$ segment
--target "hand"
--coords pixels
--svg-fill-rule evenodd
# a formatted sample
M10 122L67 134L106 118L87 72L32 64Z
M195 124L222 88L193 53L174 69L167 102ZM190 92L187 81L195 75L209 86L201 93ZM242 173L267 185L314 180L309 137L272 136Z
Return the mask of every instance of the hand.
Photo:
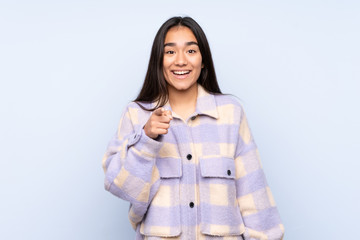
M162 107L155 109L151 115L144 127L145 134L149 137L153 139L157 138L159 134L166 134L168 133L168 129L170 126L170 121L173 119L172 114L170 110L166 110Z

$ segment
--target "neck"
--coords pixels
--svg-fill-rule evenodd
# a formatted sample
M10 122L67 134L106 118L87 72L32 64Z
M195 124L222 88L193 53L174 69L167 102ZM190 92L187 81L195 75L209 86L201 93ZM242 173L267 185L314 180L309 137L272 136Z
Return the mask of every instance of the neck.
M196 106L197 94L197 90L198 92L197 85L197 84L192 85L189 89L182 91L180 89L180 91L174 88L169 85L168 86L169 97L169 101L172 107L175 106L180 106L187 105L185 106L192 105Z

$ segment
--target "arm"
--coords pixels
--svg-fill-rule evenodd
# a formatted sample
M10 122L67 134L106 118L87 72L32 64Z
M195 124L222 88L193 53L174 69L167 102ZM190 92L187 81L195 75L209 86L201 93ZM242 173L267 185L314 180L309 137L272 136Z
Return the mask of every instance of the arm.
M246 240L282 240L284 233L284 229L279 214L262 168L257 148L251 133L244 111L241 106L241 111L239 130L239 138L236 150L235 162L236 166L236 176L237 198L240 209L244 222L246 230L244 236Z
M122 115L116 132L109 143L103 158L102 163L105 175L105 189L115 195L125 200L130 202L129 217L131 224L135 230L137 224L141 221L147 210L148 206L158 189L160 182L159 172L155 164L155 157L163 144L147 136L144 131L143 126L139 124L138 114L131 115L136 109L128 106Z

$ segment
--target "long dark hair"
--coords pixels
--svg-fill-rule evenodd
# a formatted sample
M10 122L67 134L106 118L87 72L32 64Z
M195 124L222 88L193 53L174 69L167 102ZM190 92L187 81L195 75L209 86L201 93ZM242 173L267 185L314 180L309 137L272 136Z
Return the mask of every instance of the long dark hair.
M197 81L200 85L204 87L208 92L216 94L221 94L221 92L217 80L211 53L209 45L205 34L197 22L190 17L173 17L169 19L161 26L156 35L153 43L149 62L147 71L143 85L141 90L135 101L139 106L145 110L152 111L159 107L164 106L168 99L168 93L167 84L163 72L163 67L164 45L165 37L169 29L175 26L181 26L188 27L193 33L198 42L199 49L202 57L202 62L204 66ZM145 102L149 103L154 101L158 101L155 107L151 109L147 109L138 102Z

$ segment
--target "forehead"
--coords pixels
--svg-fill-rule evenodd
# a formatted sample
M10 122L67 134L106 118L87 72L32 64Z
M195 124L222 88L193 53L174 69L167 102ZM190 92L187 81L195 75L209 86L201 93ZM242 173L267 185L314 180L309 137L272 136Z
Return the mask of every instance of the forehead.
M165 41L164 44L169 43L174 43L177 45L182 45L186 43L187 42L197 42L196 38L192 31L187 27L183 26L175 26L171 28L170 28L167 33L165 37Z

